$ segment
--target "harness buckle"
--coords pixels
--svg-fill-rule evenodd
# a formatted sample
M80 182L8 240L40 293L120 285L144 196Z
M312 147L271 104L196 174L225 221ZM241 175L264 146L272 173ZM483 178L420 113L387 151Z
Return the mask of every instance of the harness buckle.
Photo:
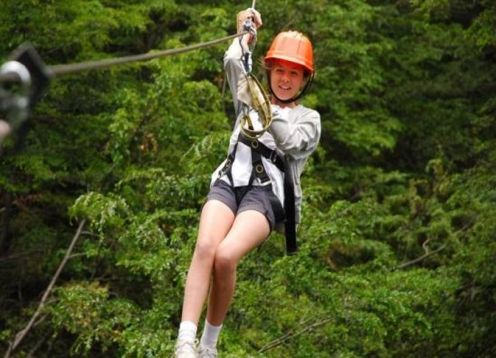
M219 178L226 174L229 170L232 164L232 160L228 157L224 165L219 171Z
M274 150L273 149L270 153L270 154L269 158L271 162L275 164L278 158L278 155L276 151Z
M252 140L251 142L251 146L253 149L257 149L259 146L259 142L256 140Z
M259 174L263 173L264 172L264 168L262 164L257 164L255 167L256 172Z

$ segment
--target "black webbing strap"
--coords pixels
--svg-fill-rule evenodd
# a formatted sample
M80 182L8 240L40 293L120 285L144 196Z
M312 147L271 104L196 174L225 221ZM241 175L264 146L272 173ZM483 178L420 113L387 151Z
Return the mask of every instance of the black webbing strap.
M286 246L287 254L290 255L297 251L296 228L296 206L293 181L289 172L289 168L287 165L286 168L284 178L284 192L285 196L284 205L285 215L286 213L285 230Z
M262 161L262 157L260 153L252 148L252 153L251 151L252 157L252 178L253 176L259 179L262 185L266 184L270 182L270 179L266 171Z
M260 154L271 161L280 171L285 172L285 164L283 159L278 155L276 151L271 149L266 146L261 142L255 139L248 138L241 133L238 138L238 142L240 142L250 147L254 151Z
M236 143L234 147L232 152L228 155L224 165L222 169L219 172L218 178L222 177L223 175L227 175L230 182L233 187L235 185L234 184L232 176L232 166L234 162L236 152L238 143Z

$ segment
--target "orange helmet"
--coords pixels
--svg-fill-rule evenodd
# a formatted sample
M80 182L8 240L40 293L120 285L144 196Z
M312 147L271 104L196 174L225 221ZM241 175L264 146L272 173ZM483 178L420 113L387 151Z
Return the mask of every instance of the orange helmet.
M314 73L313 54L312 44L309 39L301 33L296 31L285 31L278 34L274 39L264 59L266 63L271 60L275 59L284 60L302 65L307 70L312 74Z

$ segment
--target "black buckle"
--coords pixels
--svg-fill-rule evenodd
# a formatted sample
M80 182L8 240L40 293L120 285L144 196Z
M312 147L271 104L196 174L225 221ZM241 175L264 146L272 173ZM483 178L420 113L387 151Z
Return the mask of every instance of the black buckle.
M223 167L220 169L219 174L219 178L226 174L229 170L230 166L232 165L232 161L231 158L228 157Z

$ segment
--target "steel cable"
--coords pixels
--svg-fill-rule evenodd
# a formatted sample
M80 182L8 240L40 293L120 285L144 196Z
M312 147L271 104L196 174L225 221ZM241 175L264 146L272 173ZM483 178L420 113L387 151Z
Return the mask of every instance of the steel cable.
M243 32L241 33L227 36L209 41L180 48L163 50L151 53L141 54L101 60L83 62L79 63L48 66L47 71L52 78L65 75L78 73L83 71L107 68L115 65L119 65L165 57L179 54L203 48L209 47L228 40L245 35L249 32ZM9 72L7 73L0 74L0 83L5 82L9 82L20 81L16 73Z

